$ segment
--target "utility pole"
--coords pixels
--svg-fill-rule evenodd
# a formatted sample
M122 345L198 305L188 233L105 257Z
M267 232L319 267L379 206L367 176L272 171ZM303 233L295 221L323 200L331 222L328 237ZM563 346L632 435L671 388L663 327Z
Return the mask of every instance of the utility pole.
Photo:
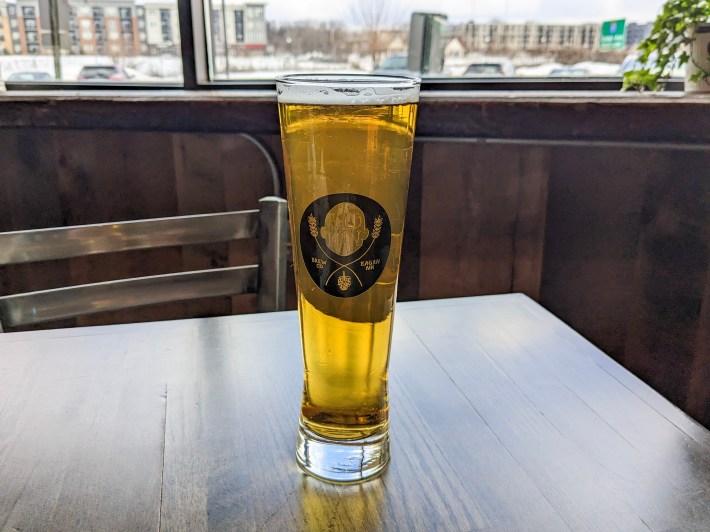
M55 77L58 81L62 79L61 56L61 46L59 22L59 15L58 0L49 0L50 12L50 20L51 42L54 60Z

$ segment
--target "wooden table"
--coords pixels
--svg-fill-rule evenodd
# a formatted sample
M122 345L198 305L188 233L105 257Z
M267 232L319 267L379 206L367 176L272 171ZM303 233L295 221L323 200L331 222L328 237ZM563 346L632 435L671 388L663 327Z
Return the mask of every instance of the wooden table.
M301 364L297 315L293 312L0 335L0 530L407 530L710 530L710 434L534 302L519 294L398 304L391 361L391 414L392 462L382 478L355 487L324 484L301 474L293 458L301 387Z

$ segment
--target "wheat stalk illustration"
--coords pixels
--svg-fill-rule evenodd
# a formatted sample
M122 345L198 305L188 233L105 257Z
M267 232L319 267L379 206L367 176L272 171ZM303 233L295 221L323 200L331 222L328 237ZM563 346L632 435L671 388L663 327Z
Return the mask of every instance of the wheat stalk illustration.
M373 240L378 238L380 236L381 228L382 230L383 218L379 215L374 221L374 228L373 226L372 236Z
M315 239L318 235L318 232L317 221L313 214L309 214L308 219L310 233Z

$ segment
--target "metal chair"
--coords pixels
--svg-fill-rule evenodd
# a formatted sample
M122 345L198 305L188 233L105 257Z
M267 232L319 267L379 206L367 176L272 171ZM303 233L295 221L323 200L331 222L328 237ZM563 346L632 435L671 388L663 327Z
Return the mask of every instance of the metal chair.
M64 319L89 314L192 299L251 293L257 293L257 307L260 312L282 310L285 306L288 230L286 200L276 197L267 197L260 200L258 210L252 210L56 228L0 233L0 265L36 262L105 253L173 246L222 242L256 237L259 242L259 264L140 277L4 296L0 297L0 329Z

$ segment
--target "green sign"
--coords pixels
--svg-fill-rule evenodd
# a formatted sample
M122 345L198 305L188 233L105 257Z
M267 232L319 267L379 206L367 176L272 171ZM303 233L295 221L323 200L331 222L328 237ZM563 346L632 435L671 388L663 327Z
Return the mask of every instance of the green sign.
M626 19L620 19L618 20L606 21L602 23L600 38L600 49L613 50L617 50L626 48Z

